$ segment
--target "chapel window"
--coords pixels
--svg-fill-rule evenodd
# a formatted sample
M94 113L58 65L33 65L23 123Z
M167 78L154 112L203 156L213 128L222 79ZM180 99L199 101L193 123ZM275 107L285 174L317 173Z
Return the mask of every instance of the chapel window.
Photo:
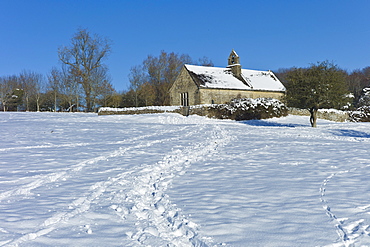
M184 106L189 106L189 101L188 92L184 92L186 93L182 93L180 94L181 98L181 105Z

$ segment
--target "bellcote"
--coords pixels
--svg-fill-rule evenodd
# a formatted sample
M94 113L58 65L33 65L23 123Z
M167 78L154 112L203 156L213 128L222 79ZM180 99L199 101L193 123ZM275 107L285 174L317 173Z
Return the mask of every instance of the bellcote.
M232 65L235 65L240 64L240 59L236 52L234 51L236 50L232 50L229 56L228 61L228 67Z
M231 71L236 78L241 78L241 70L240 59L238 55L237 54L234 49L233 49L230 54L228 60L228 64L227 68L231 68Z

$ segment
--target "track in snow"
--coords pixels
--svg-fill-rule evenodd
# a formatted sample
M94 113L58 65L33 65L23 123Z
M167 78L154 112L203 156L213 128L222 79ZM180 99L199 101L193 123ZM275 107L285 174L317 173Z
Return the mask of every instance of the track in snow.
M349 217L349 215L341 215L341 218L338 218L337 214L333 212L332 208L330 207L330 203L327 199L327 187L329 183L337 177L341 176L345 178L352 173L356 172L360 172L364 170L370 168L370 165L364 165L346 170L345 170L330 174L323 182L320 188L321 195L320 199L322 203L327 215L334 223L339 240L338 246L354 247L357 242L362 240L364 236L370 237L370 222L367 222L365 217L364 216L370 214L370 205L356 205L356 219L354 220ZM363 215L363 218L364 219L358 219L358 215ZM334 191L334 195L336 195Z
M60 180L65 180L70 177L78 175L78 173L87 166L91 166L97 163L97 162L106 160L110 158L117 157L121 156L127 152L132 150L150 146L166 141L174 140L171 137L169 140L158 138L162 135L167 134L175 131L173 130L169 131L166 131L160 134L156 134L156 133L133 138L122 141L122 143L130 143L132 146L125 148L120 148L114 151L108 152L102 155L93 158L87 159L69 167L61 169L59 171L46 174L38 175L32 178L33 181L6 191L0 193L0 201L4 200L10 197L24 195L28 195L32 193L31 191L41 186L46 185L50 183L54 183ZM76 144L71 144L67 145L54 145L32 146L0 149L0 151L12 151L22 149L35 149L67 146L68 147L76 147ZM149 137L157 137L158 139L148 142L144 140ZM105 143L105 145L114 144L118 144L117 143ZM92 145L94 144L86 144L86 143L82 146Z
M126 218L136 218L136 232L126 232L127 237L133 241L143 245L154 242L160 245L175 246L207 246L209 241L202 239L197 232L197 225L181 214L181 210L172 204L165 192L174 177L182 175L193 162L205 159L209 155L216 152L219 147L228 143L230 139L226 131L216 125L208 126L199 125L192 131L188 131L187 135L198 135L202 132L206 138L201 142L181 149L177 149L166 155L159 161L153 164L133 167L129 170L120 173L103 181L99 181L92 185L88 194L71 201L67 210L59 210L32 231L24 234L17 238L0 242L8 246L26 245L30 241L46 235L61 227L65 227L71 219L89 211L93 205L99 205L104 197L111 194L111 213L115 214L124 222ZM83 175L84 169L108 158L118 157L129 151L138 150L163 142L169 143L185 136L180 136L169 138L160 138L167 133L153 134L149 136L156 138L152 141L144 142L146 136L129 140L133 145L127 148L122 148L100 156L80 162L63 170L34 177L34 181L0 194L0 201L14 196L29 195L35 189L60 180L66 180L73 176ZM93 229L86 224L86 233L91 234Z

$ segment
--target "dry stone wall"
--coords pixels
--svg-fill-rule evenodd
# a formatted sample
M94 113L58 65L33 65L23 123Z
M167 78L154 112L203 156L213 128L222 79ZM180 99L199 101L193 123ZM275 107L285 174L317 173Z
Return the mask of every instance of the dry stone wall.
M319 109L317 115L318 118L337 122L343 122L350 121L350 116L349 112L332 109ZM310 113L308 109L288 108L288 113L291 115L310 116Z
M172 113L176 113L184 115L195 115L211 117L213 116L217 105L207 104L209 105L197 105L186 108L179 106L160 106L143 107L121 108L114 108L104 107L99 109L98 115L114 115L118 114L125 115L144 114L163 113L168 112ZM348 112L331 109L320 109L318 112L318 118L333 121L339 122L352 121ZM310 116L310 112L306 109L288 108L288 114L293 115Z

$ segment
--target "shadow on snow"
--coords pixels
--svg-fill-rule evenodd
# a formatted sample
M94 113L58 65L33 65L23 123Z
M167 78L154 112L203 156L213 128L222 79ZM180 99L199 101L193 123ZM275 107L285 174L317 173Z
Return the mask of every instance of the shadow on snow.
M370 134L369 133L353 130L337 129L332 131L334 135L348 137L366 138L370 138Z
M297 124L289 124L279 123L262 120L248 120L244 121L240 121L241 123L252 126L270 127L287 127L291 128L300 127L306 127L309 125Z
M239 121L242 123L250 126L269 127L286 127L290 128L301 127L311 127L308 125L300 124L284 123L280 123L262 120L247 120L243 121ZM370 133L362 132L362 131L343 129L334 129L330 131L333 135L345 137L362 138L370 138Z

